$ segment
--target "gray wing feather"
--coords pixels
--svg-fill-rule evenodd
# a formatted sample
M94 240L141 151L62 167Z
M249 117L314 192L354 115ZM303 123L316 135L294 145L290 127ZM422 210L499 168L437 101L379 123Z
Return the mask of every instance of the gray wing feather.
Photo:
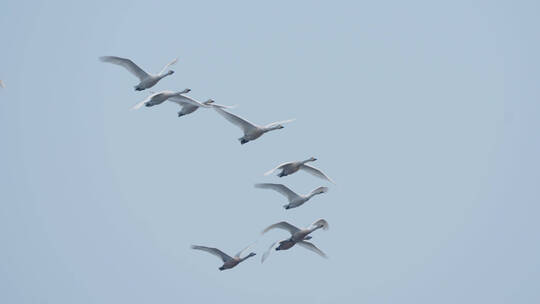
M277 241L272 244L271 245L263 255L262 254L261 263L263 263L265 261L271 252L273 248L279 241Z
M111 63L117 65L124 67L126 69L134 75L139 78L140 82L141 81L146 78L150 75L147 73L138 66L132 61L130 59L113 56L103 56L99 58L103 62Z
M301 230L295 226L288 223L284 221L282 221L269 226L265 229L263 230L262 234L263 234L269 231L269 230L277 228L286 230L290 232L291 234L291 235Z
M261 184L256 184L255 187L263 189L270 189L274 190L287 197L289 201L290 202L297 198L299 198L299 195L294 192L284 185L283 184L263 183L259 183Z
M305 241L298 241L297 244L307 249L316 253L325 258L327 258L327 255L313 244L309 242Z
M240 117L226 111L220 108L215 108L213 109L230 122L241 128L244 132L245 133L247 133L253 129L258 127L256 125Z
M333 180L328 177L328 176L318 169L308 165L304 164L299 168L313 175L327 180L335 184Z
M201 246L192 245L191 248L197 250L201 250L207 252L216 256L222 259L223 262L226 262L233 259L231 257L220 250L216 248Z

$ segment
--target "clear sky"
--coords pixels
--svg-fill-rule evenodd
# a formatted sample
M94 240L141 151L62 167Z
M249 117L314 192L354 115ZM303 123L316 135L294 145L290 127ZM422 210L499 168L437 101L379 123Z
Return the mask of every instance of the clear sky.
M6 1L2 2L0 12L1 37L0 76L7 86L0 90L0 303L536 303L540 303L540 254L540 138L540 5L538 1L375 1L371 3L316 1L231 2L177 1ZM298 120L243 146L237 142L242 132L211 110L204 109L178 119L174 103L132 111L128 109L149 94L132 90L138 80L121 68L97 61L100 55L128 56L149 72L156 72L177 56L176 73L157 84L153 90L182 90L190 87L194 98L239 105L233 112L260 124L292 118ZM260 238L261 229L281 219L303 227L320 218L328 219L330 230L314 232L312 241L330 256L328 261L302 248L273 253L264 264L259 263L262 253L273 241L287 237L287 232L274 231ZM324 184L330 191L293 210L283 210L284 199L272 192L253 188L256 182L283 182L302 194ZM282 179L262 175L280 162L302 159L317 156L316 164L338 183L334 186L302 172ZM188 249L191 244L214 246L233 254L257 238L257 256L231 270L220 272L221 261L210 255Z

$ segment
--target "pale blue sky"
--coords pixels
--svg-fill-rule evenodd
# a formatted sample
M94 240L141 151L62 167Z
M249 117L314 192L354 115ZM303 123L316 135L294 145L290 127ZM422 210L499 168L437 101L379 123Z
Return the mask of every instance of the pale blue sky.
M431 1L327 2L230 2L68 1L7 1L1 4L0 19L3 41L0 59L0 77L8 87L0 90L0 303L416 303L538 303L540 274L540 185L540 120L540 4L536 1L454 1L442 4ZM174 75L157 84L155 90L192 88L191 96L239 106L234 112L260 124L295 117L296 121L243 146L239 145L240 130L209 109L177 119L175 105L167 104L134 112L127 110L149 94L132 90L137 80L119 67L97 61L102 54L129 57L149 71L156 72L172 58L179 57ZM191 243L217 247L232 254L259 237L259 232L269 224L283 219L302 227L319 218L327 218L331 230L314 232L313 241L331 257L327 261L301 247L274 254L261 266L259 256L273 241L287 236L278 230L261 238L254 250L260 254L231 270L220 272L218 258L188 249ZM281 179L261 175L280 162L312 157L338 184L300 208L285 211L279 195L253 188L256 182L283 182L303 194L326 182L302 173Z

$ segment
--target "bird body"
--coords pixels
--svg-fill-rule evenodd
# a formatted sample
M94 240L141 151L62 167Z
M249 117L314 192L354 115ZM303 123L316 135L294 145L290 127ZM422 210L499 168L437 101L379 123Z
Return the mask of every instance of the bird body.
M218 113L230 122L234 124L243 130L244 136L238 139L242 145L248 142L256 139L260 137L265 133L275 130L284 128L282 124L290 122L294 120L294 119L272 123L265 126L260 126L252 123L238 116L228 112L220 108L214 108Z
M319 194L326 193L329 189L326 187L319 187L315 189L309 193L305 195L299 195L291 190L286 186L282 184L262 183L260 184L256 184L255 187L265 189L269 189L274 190L287 197L289 203L283 206L285 209L289 209L298 207L302 205L309 200L314 196Z
M165 77L171 75L175 72L171 70L167 70L168 67L176 63L178 59L175 59L167 64L158 74L149 74L143 70L132 61L130 59L113 56L101 56L100 61L122 66L139 79L140 83L134 86L136 91L141 91L152 87Z
M322 228L326 231L329 227L327 221L323 219L319 219L306 228L300 229L295 226L288 223L284 221L276 223L270 226L263 230L263 234L269 231L276 228L287 230L291 234L290 238L273 243L265 253L263 254L261 262L263 262L268 256L274 246L276 251L285 250L289 249L298 244L307 249L315 252L321 256L326 258L326 254L319 249L313 244L306 241L312 238L308 235L317 230ZM276 243L279 246L275 247Z

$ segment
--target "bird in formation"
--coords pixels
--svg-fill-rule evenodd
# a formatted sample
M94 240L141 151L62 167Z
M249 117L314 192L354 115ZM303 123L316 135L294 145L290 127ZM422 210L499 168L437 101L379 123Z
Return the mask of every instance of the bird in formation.
M312 238L309 234L321 228L325 230L329 228L327 221L323 219L319 219L306 228L301 229L285 221L279 222L269 226L263 230L262 235L272 229L281 229L285 230L289 232L291 236L289 238L279 241L273 243L266 252L262 255L261 263L264 262L274 247L276 251L287 250L291 248L297 244L320 255L321 256L327 258L326 254L323 252L313 244L306 241ZM277 248L275 246L278 244Z
M289 209L298 207L305 203L309 200L314 196L320 194L328 192L328 187L319 187L313 190L309 193L305 195L299 195L286 186L282 184L266 183L260 183L255 185L255 187L265 189L270 189L276 191L281 194L287 197L289 203L282 206L286 209Z
M162 79L174 73L174 70L167 70L169 67L177 62L177 58L173 60L167 64L165 66L158 74L149 74L142 69L131 60L130 59L113 56L101 56L100 61L122 66L139 79L140 83L134 86L136 91L141 91L152 87L156 84Z

